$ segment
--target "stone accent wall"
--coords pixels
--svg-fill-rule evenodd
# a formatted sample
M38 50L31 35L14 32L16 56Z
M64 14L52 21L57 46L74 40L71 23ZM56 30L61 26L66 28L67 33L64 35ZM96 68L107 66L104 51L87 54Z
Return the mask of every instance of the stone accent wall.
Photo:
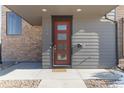
M12 62L12 63L15 62L41 62L42 58L42 30L41 26L33 26L29 24L29 23L22 19L22 34L20 35L7 35L6 32L7 28L6 30L6 12L10 11L9 9L4 6L2 6L2 60L3 64L8 64Z
M119 58L119 62L118 66L122 68L124 68L124 18L123 20L124 16L124 6L122 5L123 6L118 6L116 9L116 20L118 23L118 50Z

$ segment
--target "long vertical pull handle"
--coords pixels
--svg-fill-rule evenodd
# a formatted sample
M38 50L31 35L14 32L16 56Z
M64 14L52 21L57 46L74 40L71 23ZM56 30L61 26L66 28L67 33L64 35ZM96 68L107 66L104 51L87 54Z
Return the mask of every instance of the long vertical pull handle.
M56 51L56 45L53 45L53 65L55 61Z
M56 45L54 45L54 50L56 50Z

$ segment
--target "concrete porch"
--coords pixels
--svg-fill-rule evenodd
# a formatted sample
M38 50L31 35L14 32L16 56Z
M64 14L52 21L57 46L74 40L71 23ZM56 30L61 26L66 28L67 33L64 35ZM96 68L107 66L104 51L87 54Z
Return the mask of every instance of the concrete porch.
M84 80L94 79L103 80L117 80L122 76L114 74L111 69L53 69L41 69L41 67L40 63L19 63L19 64L12 66L4 70L1 70L0 73L0 80L41 80L41 81L38 87L41 88L51 88L56 87L73 88L77 87L78 88L86 88L86 86L84 82Z

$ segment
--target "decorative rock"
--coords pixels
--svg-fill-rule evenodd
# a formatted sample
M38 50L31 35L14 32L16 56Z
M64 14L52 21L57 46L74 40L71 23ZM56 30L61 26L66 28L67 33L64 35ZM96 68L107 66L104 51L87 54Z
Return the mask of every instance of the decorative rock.
M85 83L88 88L109 88L111 84L112 84L116 81L114 80L99 80L93 79L95 80L84 80ZM112 88L116 87L114 86L110 87Z
M0 88L37 88L41 81L42 80L1 80L0 83Z

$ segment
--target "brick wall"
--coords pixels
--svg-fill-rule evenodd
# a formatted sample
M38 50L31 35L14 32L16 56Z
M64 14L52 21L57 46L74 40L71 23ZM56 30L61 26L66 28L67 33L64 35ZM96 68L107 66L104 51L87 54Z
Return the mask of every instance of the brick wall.
M29 23L24 20L22 20L22 34L20 35L11 36L6 34L6 12L11 10L7 9L4 5L2 8L2 60L3 64L6 63L8 64L12 62L40 62L42 59L42 36L41 38L42 34L42 30L41 26L33 26L29 24Z

